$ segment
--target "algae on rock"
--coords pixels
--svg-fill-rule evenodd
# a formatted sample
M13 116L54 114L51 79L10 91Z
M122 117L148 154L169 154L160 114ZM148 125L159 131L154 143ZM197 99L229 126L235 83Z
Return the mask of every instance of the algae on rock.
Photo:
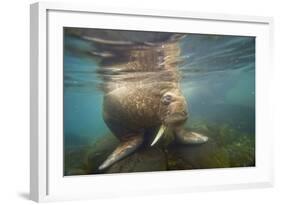
M254 136L244 132L238 131L228 124L208 124L202 121L197 121L189 124L187 128L203 134L209 137L209 141L201 145L182 145L177 143L172 133L168 133L157 146L152 147L145 145L129 156L116 163L104 171L98 171L99 166L115 148L118 144L119 140L111 134L102 137L91 144L86 146L81 146L74 148L68 148L65 153L64 175L71 175L93 174L108 173L120 173L137 172L154 171L177 170L199 169L240 167L255 166L255 140Z

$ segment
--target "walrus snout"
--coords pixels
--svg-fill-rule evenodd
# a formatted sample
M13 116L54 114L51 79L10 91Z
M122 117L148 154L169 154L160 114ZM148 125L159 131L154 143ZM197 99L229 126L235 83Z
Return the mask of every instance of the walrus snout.
M183 112L178 112L171 114L164 120L164 124L167 125L171 126L183 124L188 119L188 115L186 111L181 111Z

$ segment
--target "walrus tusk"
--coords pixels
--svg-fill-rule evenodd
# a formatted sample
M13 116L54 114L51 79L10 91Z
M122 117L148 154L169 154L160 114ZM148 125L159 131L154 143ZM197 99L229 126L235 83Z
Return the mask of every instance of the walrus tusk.
M156 144L156 143L162 136L166 129L167 128L163 125L162 124L156 136L151 144L152 147L154 144Z

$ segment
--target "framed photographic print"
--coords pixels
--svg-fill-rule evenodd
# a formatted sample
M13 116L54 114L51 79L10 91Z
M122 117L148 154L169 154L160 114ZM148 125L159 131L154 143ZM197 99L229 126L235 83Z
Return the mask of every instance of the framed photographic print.
M270 82L272 66L272 19L268 17L260 17L182 12L111 8L97 8L93 5L84 5L48 3L31 4L31 184L31 199L37 201L63 200L159 193L166 193L236 188L264 187L273 185L272 145L273 139L270 127L271 113L266 109L270 104Z

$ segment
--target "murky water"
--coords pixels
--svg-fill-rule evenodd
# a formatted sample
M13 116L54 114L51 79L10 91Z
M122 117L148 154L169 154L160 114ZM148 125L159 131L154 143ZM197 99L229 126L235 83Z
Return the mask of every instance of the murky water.
M123 170L115 166L110 172L155 171L167 170L250 166L255 166L255 38L251 37L235 36L188 34L184 38L180 39L178 45L181 51L177 68L181 79L181 89L188 103L189 118L186 127L209 136L209 142L201 146L181 146L173 143L162 148L164 154L162 158L154 159L162 165L150 168L152 163L143 165L139 168L135 165ZM106 76L100 65L108 63L100 60L111 53L93 53L95 46L91 41L81 38L81 34L74 29L69 29L64 35L64 138L65 174L68 175L96 173L97 167L114 148L118 142L104 122L102 115L102 107L104 90L106 79L100 76ZM145 41L151 44L162 42L150 31L146 36L140 35L120 36L120 40L134 41L138 43ZM139 156L132 156L130 161L141 159L151 159L154 151L147 150L140 152ZM142 80L152 78L153 74L146 75L142 72ZM125 159L122 166L127 163ZM119 75L117 80L121 80ZM95 29L90 31L94 33Z

